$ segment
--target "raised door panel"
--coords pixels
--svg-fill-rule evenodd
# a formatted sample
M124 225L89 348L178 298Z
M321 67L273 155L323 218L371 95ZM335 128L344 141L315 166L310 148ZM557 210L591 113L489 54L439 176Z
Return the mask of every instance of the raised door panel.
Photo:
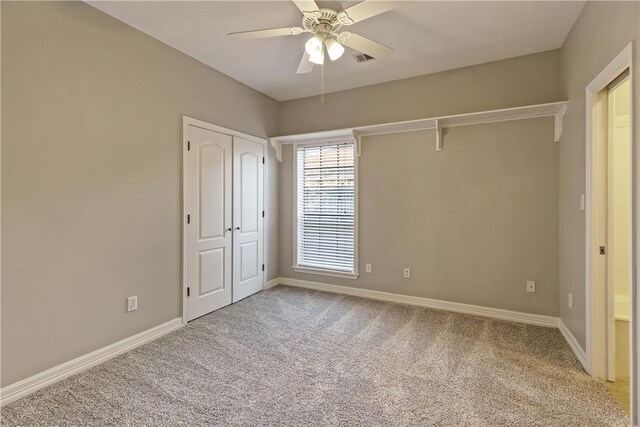
M259 216L258 199L259 194L258 189L258 166L260 161L255 153L251 152L243 152L240 157L240 163L241 171L240 176L242 181L239 187L240 194L235 196L241 198L240 233L253 232L257 232L258 228L258 220Z
M204 240L223 236L225 228L225 186L229 184L225 181L225 147L216 142L209 142L198 145L197 149L198 161L198 195L199 213L198 217L199 231L199 239Z
M258 241L250 241L240 245L240 262L241 266L240 273L240 283L257 277L259 269L258 264L259 259L258 246Z
M225 285L224 281L225 265L225 248L217 248L212 250L200 251L198 259L198 292L197 297L205 296L213 292L224 289Z

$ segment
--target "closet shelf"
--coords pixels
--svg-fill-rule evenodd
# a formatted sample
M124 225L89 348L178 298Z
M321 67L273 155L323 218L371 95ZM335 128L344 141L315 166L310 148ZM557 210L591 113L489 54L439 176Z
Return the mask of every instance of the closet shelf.
M445 128L468 125L514 120L547 117L555 117L555 142L559 142L562 137L564 116L567 110L568 101L517 107L496 110L477 112L422 119L364 126L342 129L272 137L268 139L276 152L276 157L281 161L281 149L282 145L297 143L314 143L329 142L350 139L354 141L358 155L360 154L360 143L363 136L377 135L424 130L436 130L436 151L442 151L443 147L442 130Z

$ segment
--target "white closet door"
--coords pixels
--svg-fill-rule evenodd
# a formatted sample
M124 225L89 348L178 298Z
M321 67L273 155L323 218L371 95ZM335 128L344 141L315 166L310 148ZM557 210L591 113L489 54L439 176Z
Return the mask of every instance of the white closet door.
M234 136L234 208L233 212L234 220L234 238L233 249L234 253L233 272L233 303L261 290L263 286L263 187L263 145Z
M232 300L232 207L232 136L226 135L189 125L187 131L190 148L186 153L187 159L187 181L186 185L187 209L190 219L187 229L188 249L188 321L230 304Z

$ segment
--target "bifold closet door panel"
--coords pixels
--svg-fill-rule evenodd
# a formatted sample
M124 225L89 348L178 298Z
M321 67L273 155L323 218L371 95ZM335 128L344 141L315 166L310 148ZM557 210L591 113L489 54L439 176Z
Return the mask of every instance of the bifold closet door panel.
M233 303L259 291L263 288L263 201L263 165L264 145L234 136L233 145L234 153L234 175L233 184L234 188L233 197L234 234L233 249L234 258L233 267Z
M187 152L187 170L185 192L187 211L191 217L187 228L188 262L188 285L190 290L188 298L188 319L191 320L230 304L232 300L232 186L232 172L233 148L231 136L189 125L187 131L190 148Z

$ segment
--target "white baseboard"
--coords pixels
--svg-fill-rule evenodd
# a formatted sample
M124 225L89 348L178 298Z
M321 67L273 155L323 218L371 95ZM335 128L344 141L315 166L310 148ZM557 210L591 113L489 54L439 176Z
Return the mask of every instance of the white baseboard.
M274 286L278 284L362 297L379 300L419 306L467 314L548 327L558 328L583 367L588 372L585 352L574 336L562 321L557 317L538 315L494 308L447 301L397 294L379 291L314 282L281 277L273 280Z
M0 406L7 404L49 385L90 368L121 354L178 329L183 326L182 318L177 318L160 325L82 356L0 389Z
M575 337L560 318L558 322L558 327L567 342L579 361L585 370L585 371L589 372L586 362L586 353L584 349L580 345Z
M272 281L284 285L349 295L404 304L419 306L455 312L504 320L555 328L558 327L558 318L556 317L532 314L474 305L405 295L359 288L350 287L286 278L281 277Z
M268 289L272 288L281 284L280 282L280 278L277 278L266 282L265 286L264 287L265 290Z

